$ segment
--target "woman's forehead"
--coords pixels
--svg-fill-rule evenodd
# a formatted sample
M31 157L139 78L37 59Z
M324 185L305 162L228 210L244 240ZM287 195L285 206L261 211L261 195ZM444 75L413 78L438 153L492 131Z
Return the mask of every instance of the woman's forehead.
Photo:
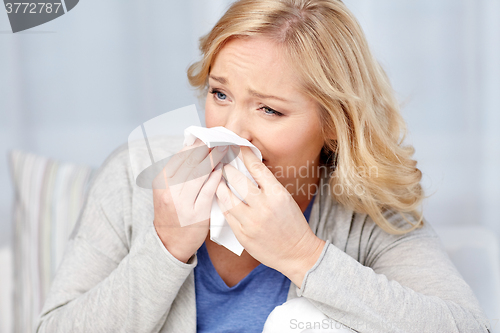
M222 47L214 62L216 62L218 58L223 58L226 60L238 61L241 63L245 63L259 65L262 67L276 67L280 68L284 67L288 67L287 61L283 55L280 47L274 42L266 38L260 37L252 37L250 38L232 38Z
M234 38L225 44L216 57L211 67L210 76L217 81L224 84L233 84L231 77L235 79L239 76L239 78L250 79L256 84L260 82L263 86L272 87L277 90L285 90L290 93L290 90L300 90L300 82L297 68L287 60L279 46L274 42L266 38L257 37L243 39L239 38Z

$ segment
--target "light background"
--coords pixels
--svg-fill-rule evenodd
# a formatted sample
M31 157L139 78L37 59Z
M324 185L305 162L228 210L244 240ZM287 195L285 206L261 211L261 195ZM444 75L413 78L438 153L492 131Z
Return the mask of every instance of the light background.
M6 155L9 149L17 148L65 161L98 167L115 148L126 141L129 133L138 125L160 114L197 102L194 92L187 83L186 68L200 56L197 47L198 37L209 30L227 7L229 0L150 1L86 0L80 2L72 11L58 19L25 32L11 34L6 11L0 11L0 247L11 242L11 218L12 190L8 172ZM404 104L402 112L409 129L408 141L415 146L418 165L424 174L423 183L427 193L432 195L424 202L424 214L432 225L485 225L500 235L496 204L500 202L500 18L500 0L345 0L347 4L359 19L374 53L388 73L400 101Z

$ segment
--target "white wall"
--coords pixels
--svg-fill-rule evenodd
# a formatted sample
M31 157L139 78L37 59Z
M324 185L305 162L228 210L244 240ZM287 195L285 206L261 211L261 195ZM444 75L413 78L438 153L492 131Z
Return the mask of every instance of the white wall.
M186 68L198 58L198 38L210 29L226 8L228 1L201 0L179 1L107 1L83 0L71 11L58 19L24 32L12 34L6 12L0 9L0 184L0 245L10 242L12 189L8 174L6 154L9 149L20 148L57 159L98 167L115 148L126 141L129 134L135 127L157 115L197 102L194 92L187 83ZM198 104L198 111L202 113L203 109Z
M388 73L399 98L404 105L402 111L409 128L408 141L415 146L418 165L424 174L423 183L429 197L424 204L424 213L430 224L480 224L490 227L500 236L500 222L496 212L496 204L500 202L500 102L500 0L430 0L408 1L386 0L344 0L349 8L354 12L364 29L374 53Z

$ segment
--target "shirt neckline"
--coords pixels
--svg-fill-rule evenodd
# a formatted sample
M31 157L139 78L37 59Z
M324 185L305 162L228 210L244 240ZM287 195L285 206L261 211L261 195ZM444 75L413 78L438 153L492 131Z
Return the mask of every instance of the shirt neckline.
M206 263L206 267L209 271L208 277L209 275L217 288L223 291L232 291L237 289L249 279L253 276L259 273L267 267L261 263L257 266L234 286L230 287L225 283L213 265L212 261L210 257L206 248L205 242L204 241L200 249L202 254L206 259L204 262Z

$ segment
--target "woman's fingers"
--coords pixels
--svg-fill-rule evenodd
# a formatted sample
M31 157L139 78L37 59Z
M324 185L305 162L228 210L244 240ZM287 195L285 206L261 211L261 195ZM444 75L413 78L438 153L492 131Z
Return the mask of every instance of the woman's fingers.
M203 212L204 216L206 215L205 219L210 217L211 208L216 190L220 180L222 176L222 163L219 163L214 170L209 176L205 184L204 184L199 192L194 205L194 210Z
M216 194L218 200L221 211L226 215L228 213L232 215L241 222L245 216L246 213L248 213L248 206L237 197L230 189L226 184L226 180L221 179L217 187Z
M197 187L199 191L202 184L203 184L219 162L223 159L227 151L227 146L221 146L213 149L196 167L192 169L185 182L193 182L193 187Z
M209 218L214 195L216 194L221 203L221 210L222 206L239 220L243 218L248 204L258 206L261 199L259 196L260 190L248 177L230 165L227 165L219 171L213 171L216 164L221 166L220 162L228 151L228 146L217 147L211 150L198 138L192 146L185 147L170 160L164 170L162 177L166 179L171 197L176 209L179 214L178 218L181 225L187 225L203 221ZM249 148L247 152L242 149L247 167L253 176L264 185L268 181L266 176L260 175L259 172L271 172L258 159ZM266 170L258 170L259 166L253 166L252 163L260 163ZM221 181L221 177L225 177L225 181ZM235 191L235 195L231 190Z
M173 178L176 174L179 169L184 163L187 158L197 150L197 147L203 146L205 145L201 140L197 138L193 144L194 145L184 147L178 152L172 156L164 168L165 172L167 178Z
M260 201L260 197L261 191L248 177L228 163L223 169L223 176L226 180L230 187L232 187L236 192L240 199L233 194L233 195L238 201L234 203L227 203L232 205L227 207L231 208L238 204L243 200L246 204L251 206L258 205Z
M220 149L218 147L212 150L198 166L192 169L187 179L177 186L182 193L181 196L185 201L191 203L194 210L196 202L198 196L205 183L213 172L213 168L220 163L227 151L227 146ZM212 198L215 193L215 189L212 193Z
M224 215L225 219L229 225L234 234L240 243L242 241L238 238L241 237L242 231L242 227L241 220L237 218L231 214L236 212L234 210L231 212L226 209L220 199L217 196L217 202L220 208ZM224 184L224 180L222 178L219 184Z
M276 188L278 182L274 175L268 168L265 164L262 163L249 147L243 146L241 149L242 158L245 165L251 175L259 186L265 193L269 193Z
M201 176L201 174L196 177L190 176L194 169L198 167L202 163L209 153L209 149L202 141L202 145L193 145L189 155L184 157L183 163L180 165L172 178L174 185L180 184L193 179ZM211 168L209 170L205 170L207 175L213 169L210 167L210 163L204 163L203 169Z
M219 148L213 149L209 153L207 145L201 145L194 148L192 152L179 167L173 178L168 179L168 184L170 192L172 196L172 200L176 208L181 226L185 226L207 220L209 216L211 205L209 198L213 201L217 184L221 176L221 171L214 175L213 169L223 158L227 151L227 146Z
M190 187L195 188L199 191L201 187L217 164L222 160L227 152L227 146L222 146L214 148L209 151L207 146L194 148L198 150L192 153L184 162L180 167L175 176L175 183L177 184L191 182Z

